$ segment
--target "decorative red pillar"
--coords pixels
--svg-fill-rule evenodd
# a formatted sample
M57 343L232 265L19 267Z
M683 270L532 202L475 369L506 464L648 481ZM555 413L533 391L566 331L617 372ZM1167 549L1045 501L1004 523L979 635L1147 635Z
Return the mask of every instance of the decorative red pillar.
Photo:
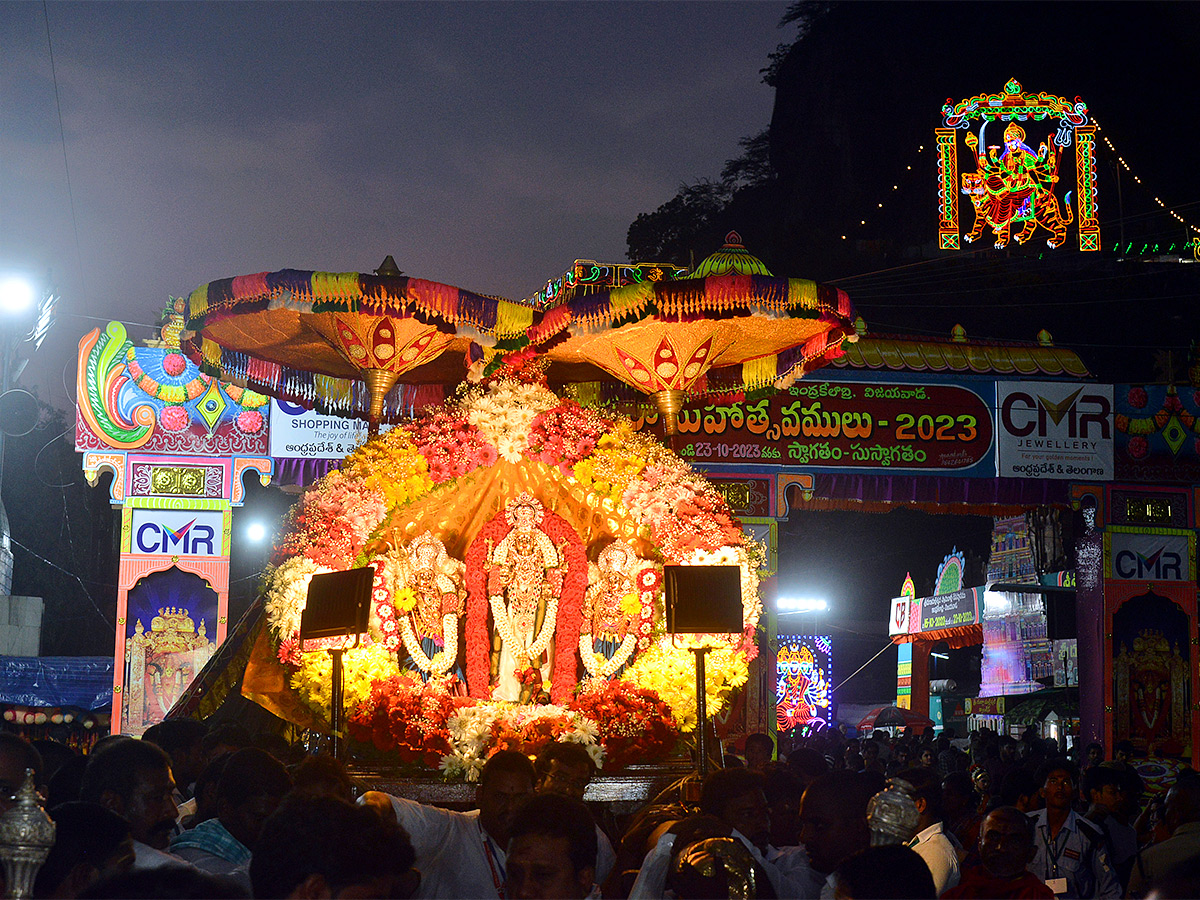
M911 710L924 716L929 716L929 664L932 641L914 640L913 644L911 670Z

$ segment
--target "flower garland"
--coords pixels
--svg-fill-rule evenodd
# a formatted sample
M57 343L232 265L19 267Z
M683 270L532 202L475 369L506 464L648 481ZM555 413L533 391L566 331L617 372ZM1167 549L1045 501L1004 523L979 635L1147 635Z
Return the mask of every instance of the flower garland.
M450 752L443 757L439 767L449 777L462 777L469 781L476 780L488 756L499 750L514 750L534 757L552 742L572 742L582 744L598 767L603 765L606 753L597 741L601 730L595 721L576 710L556 705L520 706L494 701L486 701L473 706L461 708L447 723L451 746Z
M612 657L608 658L594 651L593 638L590 633L581 633L579 641L579 651L581 660L586 670L593 678L606 679L610 677L625 664L636 648L638 642L636 633L628 632Z

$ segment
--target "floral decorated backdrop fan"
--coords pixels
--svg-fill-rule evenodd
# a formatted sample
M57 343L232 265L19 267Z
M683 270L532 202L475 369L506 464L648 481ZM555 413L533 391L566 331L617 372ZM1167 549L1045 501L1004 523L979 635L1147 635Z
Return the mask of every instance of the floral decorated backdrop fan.
M414 762L437 763L452 775L470 777L497 746L520 746L528 752L546 740L577 740L611 764L668 753L679 732L696 727L693 657L664 636L661 566L665 563L739 565L742 573L744 631L705 638L717 648L710 658L706 701L715 711L746 681L760 610L757 573L763 549L747 538L714 486L651 436L637 432L629 419L581 406L539 384L505 378L459 391L457 398L367 442L305 495L291 512L264 589L270 646L252 658L247 684L263 685L262 669L273 667L314 718L322 717L329 701L326 654L300 654L296 637L308 581L315 572L369 564L376 569L369 644L347 653L345 685L351 735ZM254 699L285 716L292 707L281 696L259 693ZM551 704L516 703L539 697Z

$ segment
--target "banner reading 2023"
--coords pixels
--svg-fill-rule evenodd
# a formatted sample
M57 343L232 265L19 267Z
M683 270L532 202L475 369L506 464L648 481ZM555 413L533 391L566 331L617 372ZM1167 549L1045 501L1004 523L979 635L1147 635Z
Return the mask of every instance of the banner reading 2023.
M975 477L994 476L994 434L992 409L979 393L961 386L940 384L876 384L849 382L798 383L789 390L758 401L706 406L682 410L679 419L679 454L703 466L760 464L862 470L920 470Z

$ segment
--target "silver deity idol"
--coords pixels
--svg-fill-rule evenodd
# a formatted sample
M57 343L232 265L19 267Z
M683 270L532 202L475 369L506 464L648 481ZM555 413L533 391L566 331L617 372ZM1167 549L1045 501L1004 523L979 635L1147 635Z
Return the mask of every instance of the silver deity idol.
M913 786L904 780L891 778L886 789L872 796L867 806L867 818L870 830L870 845L875 846L907 843L916 833L919 813L912 797Z

